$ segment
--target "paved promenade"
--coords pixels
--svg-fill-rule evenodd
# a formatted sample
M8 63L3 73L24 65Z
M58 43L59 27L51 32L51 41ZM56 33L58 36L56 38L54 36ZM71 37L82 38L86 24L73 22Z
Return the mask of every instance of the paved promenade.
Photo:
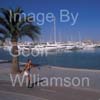
M61 78L68 77L72 78L75 77L79 77L81 79L83 77L88 77L90 79L90 83L89 87L80 87L82 86L76 87L71 86L69 87L59 87L61 86L55 87L56 86L49 87L51 86L46 87L36 86L32 88L26 88L25 86L21 87L18 84L14 87L13 88L10 79L9 72L10 74L10 68L11 64L9 63L5 63L7 64L0 64L0 100L100 100L100 71L94 70L96 71L91 70L87 70L73 69L63 68L59 67L43 66L39 69L40 68L36 68L32 69L32 72L41 76L39 77L45 77L45 76L49 78L54 77L63 77Z

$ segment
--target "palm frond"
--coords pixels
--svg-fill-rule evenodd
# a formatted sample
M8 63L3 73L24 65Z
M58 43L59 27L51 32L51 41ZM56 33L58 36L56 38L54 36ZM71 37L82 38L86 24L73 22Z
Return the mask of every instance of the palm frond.
M19 7L17 7L14 12L15 15L16 13L16 17L15 21L16 19L15 24L19 23L19 18L20 20L21 15L23 12L23 10Z
M9 9L1 8L0 10L0 14L4 15L2 16L0 16L0 24L0 28L2 28L1 26L3 26L4 30L2 29L0 31L1 31L0 33L4 35L6 37L4 38L11 37L9 38L13 39L15 38L17 42L18 38L19 38L23 36L27 36L31 38L32 40L37 39L40 35L40 28L36 25L33 23L28 21L28 20L30 17L31 16L27 16L25 20L25 18L20 18L22 13L23 13L23 10L22 9L18 7L19 8L13 9ZM18 14L15 18L14 15L15 14L18 13ZM18 20L21 19L21 21Z
M40 35L40 28L38 26L31 24L27 24L25 25L21 28L21 32L20 37L24 36L28 36L29 37L33 40L38 39Z
M0 34L2 34L4 38L10 38L11 34L9 34L9 33L6 29L0 28Z
M5 19L5 18L0 17L0 25L7 29L9 31L10 31L10 27L6 20Z
M5 29L1 28L0 27L0 32L1 34L5 34L6 36L7 32Z
M26 18L21 18L21 20L18 24L19 28L23 27L25 24L31 24L33 22L29 22L29 20L30 16L26 16ZM33 20L33 19L34 18L30 19Z
M28 24L24 25L21 29L22 33L23 31L25 32L29 31L28 32L34 31L33 32L38 34L39 36L40 34L40 28L38 26L31 24Z
M0 8L0 11L3 15L8 23L9 23L10 19L10 9Z
M32 32L23 32L20 36L21 39L22 37L26 36L33 40L33 41L38 39L39 37L40 36Z

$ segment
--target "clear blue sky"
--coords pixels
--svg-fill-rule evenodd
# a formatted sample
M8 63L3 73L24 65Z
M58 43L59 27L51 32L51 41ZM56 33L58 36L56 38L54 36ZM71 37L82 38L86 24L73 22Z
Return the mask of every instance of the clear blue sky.
M51 12L56 16L57 34L57 38L64 41L69 40L71 40L71 36L73 40L78 40L79 36L78 34L80 31L80 35L82 39L89 39L96 40L100 40L100 0L1 0L0 3L0 7L4 7L7 8L11 7L12 8L16 8L18 6L23 8L26 13L30 13L31 12L35 13L42 12L46 14L46 13ZM78 12L79 14L76 24L73 26L70 25L71 21L64 23L60 23L59 20L59 12L62 8L63 9L69 10L69 12L74 14ZM41 26L40 26L42 30L42 40L48 41L49 40L53 40L53 23L51 23L45 22L45 24Z

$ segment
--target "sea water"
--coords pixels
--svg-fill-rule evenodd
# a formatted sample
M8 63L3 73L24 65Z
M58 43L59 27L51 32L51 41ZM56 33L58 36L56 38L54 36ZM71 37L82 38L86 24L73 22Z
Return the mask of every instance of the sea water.
M42 56L40 55L36 57L34 57L31 55L27 57L25 57L21 55L19 58L20 62L26 62L28 58L29 59L32 59L33 63L37 64L46 65L57 66L61 67L74 68L90 69L100 69L100 48L96 48L98 49L88 50L79 50L75 51L59 52L52 52L48 53L47 57L46 55ZM10 52L5 51L2 49L0 49L0 61L1 59L4 60L11 60L12 58L12 56L8 53Z

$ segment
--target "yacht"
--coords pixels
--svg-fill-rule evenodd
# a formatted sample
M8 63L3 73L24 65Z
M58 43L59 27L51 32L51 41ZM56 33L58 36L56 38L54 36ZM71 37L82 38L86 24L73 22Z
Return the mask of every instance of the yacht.
M93 49L97 46L94 44L85 44L83 49L85 50L92 49Z

